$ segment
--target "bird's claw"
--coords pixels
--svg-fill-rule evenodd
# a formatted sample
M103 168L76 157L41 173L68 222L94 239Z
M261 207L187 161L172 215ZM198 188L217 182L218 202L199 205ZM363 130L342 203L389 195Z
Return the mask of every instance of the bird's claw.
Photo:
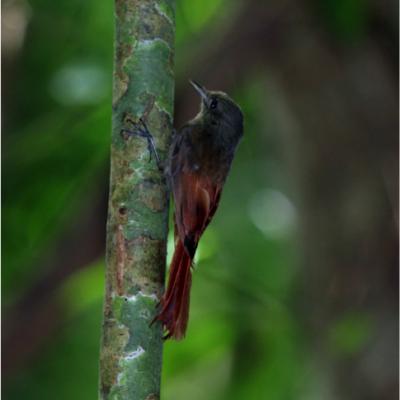
M138 124L134 121L130 119L126 121L129 122L133 124L137 130L138 131L135 131L127 129L123 129L122 131L139 135L139 136L146 137L148 142L148 147L147 147L150 154L149 161L150 163L152 159L152 152L153 150L158 163L160 163L160 159L156 150L153 138L148 129L144 121L140 118L140 121L144 128L144 129Z

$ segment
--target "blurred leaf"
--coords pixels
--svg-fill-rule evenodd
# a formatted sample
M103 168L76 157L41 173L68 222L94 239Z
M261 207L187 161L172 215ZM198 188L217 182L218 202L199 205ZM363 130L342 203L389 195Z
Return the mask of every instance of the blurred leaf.
M58 291L58 296L60 297L61 303L65 305L67 315L71 318L75 318L100 301L102 301L104 293L105 267L105 260L101 259L90 265L76 272L65 281Z
M362 0L323 0L316 3L317 8L321 9L323 18L327 20L333 34L337 38L341 41L341 44L346 45L361 37L366 33L367 25L369 17L369 3Z
M368 343L374 331L370 316L353 312L349 312L341 317L333 323L330 329L330 344L334 354L338 354L344 356L349 356L357 353Z
M188 25L191 30L195 32L200 30L214 17L220 13L222 9L226 8L226 0L194 0L190 1L182 1L181 6Z

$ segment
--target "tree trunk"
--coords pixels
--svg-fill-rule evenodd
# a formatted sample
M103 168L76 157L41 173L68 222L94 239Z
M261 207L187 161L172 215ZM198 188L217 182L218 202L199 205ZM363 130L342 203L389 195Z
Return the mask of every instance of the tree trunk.
M139 118L144 120L154 138L155 144L162 160L167 157L171 138L174 88L173 61L175 6L175 0L149 1L115 0L115 57L111 157L110 193L107 232L107 261L102 339L100 358L100 399L158 399L160 394L162 355L162 329L160 323L149 325L157 314L156 305L162 295L164 286L169 204L169 194L164 177L154 160L150 162L146 138L121 132L123 128L135 130L129 119L139 122Z

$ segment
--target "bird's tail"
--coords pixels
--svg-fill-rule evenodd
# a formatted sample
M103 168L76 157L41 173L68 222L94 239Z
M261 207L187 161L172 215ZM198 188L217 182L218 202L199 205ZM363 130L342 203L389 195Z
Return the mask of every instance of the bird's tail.
M181 240L178 238L175 249L169 272L169 279L167 289L163 297L160 302L162 309L160 314L153 320L162 322L165 332L168 332L164 339L172 338L178 341L184 338L188 322L189 314L190 295L191 283L191 273L190 269L192 262L185 250Z

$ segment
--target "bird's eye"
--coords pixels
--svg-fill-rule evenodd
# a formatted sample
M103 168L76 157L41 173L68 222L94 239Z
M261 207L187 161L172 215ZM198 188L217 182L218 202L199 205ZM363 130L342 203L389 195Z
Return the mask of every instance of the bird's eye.
M215 100L212 100L210 107L212 109L216 109L218 104L217 100L213 99Z

